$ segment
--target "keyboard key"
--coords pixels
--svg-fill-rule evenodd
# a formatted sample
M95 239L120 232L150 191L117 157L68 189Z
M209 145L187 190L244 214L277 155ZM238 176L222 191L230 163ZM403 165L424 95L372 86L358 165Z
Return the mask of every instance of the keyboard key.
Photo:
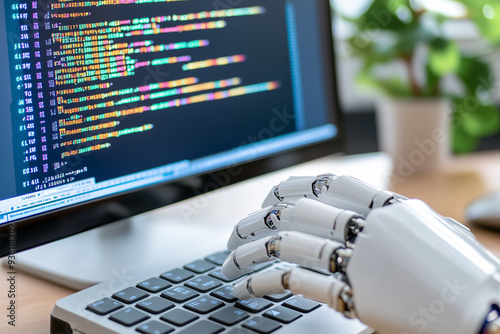
M219 266L223 266L222 265L225 260L230 254L231 252L227 250L227 251L218 252L205 257L205 260L209 261Z
M110 316L110 319L121 324L125 326L131 326L136 324L149 318L151 318L146 314L133 308L128 307L126 309L119 311L115 313Z
M285 293L277 294L273 294L264 296L264 298L265 298L274 302L280 302L292 296L292 293L290 292L283 292Z
M215 268L216 267L214 264L204 260L199 260L192 262L184 266L184 268L199 274L204 273Z
M191 278L195 275L191 272L183 269L177 268L172 270L171 270L160 275L160 277L169 281L173 283L179 283Z
M100 300L90 304L86 307L86 309L95 313L99 315L105 315L123 307L124 306L120 303L116 301L109 298L104 298Z
M196 323L176 333L181 334L214 334L219 333L224 330L224 327L215 323L205 320L203 320Z
M139 289L135 287L130 287L113 294L113 296L112 297L121 301L125 303L130 304L137 301L147 297L149 294L144 291Z
M297 296L287 301L282 304L284 306L298 311L303 313L307 313L319 307L321 303L299 296Z
M265 312L264 313L263 315L268 318L273 319L286 324L291 322L301 317L303 315L302 314L298 312L288 308L282 306L278 306L276 307L271 309Z
M206 276L201 276L186 282L185 285L198 291L204 293L214 289L218 287L222 286L223 283L217 279Z
M205 314L208 313L225 305L224 303L220 301L207 296L205 296L196 299L192 301L185 304L184 307L188 309L196 312L201 314Z
M210 295L218 298L223 300L227 302L235 302L238 300L235 296L233 292L233 287L229 285L226 285L216 290L212 291Z
M282 327L281 324L273 320L261 317L255 317L243 323L243 327L247 328L262 334L267 334L272 332Z
M235 303L236 306L250 312L255 313L259 312L273 305L273 303L265 299L261 298L253 298L245 300L240 300Z
M190 312L180 309L175 309L171 311L166 313L167 314L162 315L160 319L168 322L177 326L183 326L199 318L200 317Z
M149 279L141 282L137 284L137 287L152 293L155 293L163 290L172 286L169 282L163 279L161 279L157 277L153 277Z
M166 334L171 332L174 331L174 328L163 323L153 320L150 321L142 325L136 329L139 332L145 334Z
M174 307L175 307L175 304L170 301L166 300L166 299L155 296L148 299L142 301L135 305L139 308L153 314L158 314Z
M244 276L244 274L240 275L241 276L236 277L233 279L228 278L220 271L222 270L217 270L210 273L209 276L216 278L225 282L231 282L236 280Z
M233 325L249 317L248 313L240 309L230 306L218 311L212 314L209 318L222 324L229 326Z
M185 287L180 286L164 291L160 296L171 300L178 303L184 302L196 297L200 294L190 289Z

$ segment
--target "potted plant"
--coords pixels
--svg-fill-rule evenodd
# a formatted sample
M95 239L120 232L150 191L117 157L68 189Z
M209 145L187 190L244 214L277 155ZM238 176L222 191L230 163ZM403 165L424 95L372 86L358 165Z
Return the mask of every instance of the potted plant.
M480 138L494 134L500 130L500 113L492 104L491 98L494 82L491 68L476 48L464 48L455 40L450 39L444 28L460 19L473 25L482 36L488 49L500 41L500 5L499 1L477 0L373 0L362 13L354 17L346 15L334 7L335 12L351 24L352 34L347 41L349 55L361 59L362 66L357 76L357 83L375 90L385 97L378 105L378 129L382 146L386 145L385 149L391 151L396 164L406 163L409 170L427 166L436 167L436 159L430 153L440 159L449 146L446 134L449 130L452 150L457 153L470 152L475 148ZM437 3L445 4L440 8L432 8ZM386 147L396 145L409 147L402 148ZM426 124L430 129L419 129ZM388 135L400 136L394 139Z

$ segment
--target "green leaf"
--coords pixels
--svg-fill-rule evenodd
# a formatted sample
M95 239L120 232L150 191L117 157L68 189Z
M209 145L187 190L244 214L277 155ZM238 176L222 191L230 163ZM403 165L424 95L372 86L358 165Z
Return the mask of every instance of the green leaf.
M451 136L452 148L454 153L462 154L471 152L476 148L478 143L478 139L469 135L464 131L462 127L458 126L454 126L456 127L452 127Z
M371 72L371 67L367 66L366 66L356 74L356 83L360 86L362 86L374 89L377 85L377 82Z
M371 72L372 68L370 67L366 67L360 71L356 76L355 81L357 86L366 88L372 91L378 92L383 94L387 96L388 92L383 90L379 87L379 83L378 81Z
M384 38L380 37L375 40L368 39L364 36L360 35L356 35L348 40L349 48L349 54L352 56L357 56L363 58L364 64L370 66L375 64L386 63L392 61L397 58L394 43L389 40L389 38Z
M398 17L398 8L402 6L410 9L409 0L375 0L363 15L361 15L358 21L358 28L362 31L372 31L377 29L398 31L408 24ZM414 21L414 13L410 11L411 16L408 21Z
M379 79L378 84L380 88L387 92L387 95L395 97L411 97L411 91L409 86L407 82L403 81L400 77L393 77L386 79Z
M497 109L489 105L481 105L479 99L473 96L469 96L464 98L454 98L454 108L452 127L452 144L454 152L459 153L466 153L475 149L479 140L479 138L492 135L496 133L500 130L500 114Z
M491 66L487 63L480 60L476 58L467 58L463 57L461 60L461 64L459 69L457 73L458 78L462 81L467 90L466 94L468 95L475 96L479 90L484 91L491 91L494 81L494 77L492 73Z
M416 48L421 44L428 44L437 38L435 32L430 29L428 25L420 23L417 19L415 21L407 25L400 30L397 37L398 41L397 47L399 54L405 54L407 55L415 53Z
M496 134L500 129L500 115L499 111L495 108L491 106L486 106L480 105L474 110L470 110L468 116L468 117L463 116L463 130L470 136L479 138Z
M411 96L410 89L407 82L398 77L393 77L385 79L375 77L372 72L374 68L370 67L366 67L358 73L356 77L356 83L360 86L368 88L372 90L380 93L387 96L400 97L407 97Z
M451 42L440 38L434 41L430 46L429 55L429 68L435 75L439 77L443 76L447 74L454 73L458 71L460 65L461 55L458 46L455 42Z
M470 17L477 26L483 36L493 43L500 43L500 29L498 28L500 25L500 2L497 0L461 0L468 8Z

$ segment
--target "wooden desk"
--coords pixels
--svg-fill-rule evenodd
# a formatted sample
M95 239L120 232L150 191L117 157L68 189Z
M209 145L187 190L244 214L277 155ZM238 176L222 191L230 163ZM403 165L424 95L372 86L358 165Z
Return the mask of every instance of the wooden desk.
M411 198L418 198L424 201L440 214L453 218L469 227L476 236L478 240L498 257L500 257L500 233L469 225L465 218L465 209L472 201L485 194L493 191L500 190L500 152L493 152L462 156L453 159L446 170L430 174L420 175L413 175L404 182L395 184L391 190Z
M438 212L455 219L466 224L464 217L464 209L472 200L490 191L500 189L500 152L477 154L456 158L445 171L422 175L413 175L401 183L394 184L392 190L408 197L422 199ZM59 299L74 292L73 291L33 277L20 273L16 275L17 293L16 297L18 308L16 316L16 327L7 326L5 317L8 286L6 270L2 268L0 280L0 315L0 333L20 333L24 334L39 333L49 333L49 316L54 303ZM500 234L479 228L471 227L478 240L493 252L496 256L500 257Z

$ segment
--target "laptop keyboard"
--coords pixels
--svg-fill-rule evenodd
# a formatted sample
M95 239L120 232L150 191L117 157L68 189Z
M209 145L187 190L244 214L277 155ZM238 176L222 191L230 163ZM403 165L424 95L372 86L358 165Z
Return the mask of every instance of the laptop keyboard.
M87 305L86 309L101 317L106 317L123 326L144 334L164 334L173 332L181 334L213 334L223 332L230 334L267 334L297 320L322 304L300 296L292 296L291 292L244 300L238 300L232 292L232 282L238 279L230 280L223 275L219 268L230 252L224 251L209 255L204 259L188 263L182 268L177 268L163 273L116 292L109 296ZM263 270L273 265L280 266L280 264L264 264L256 270Z

